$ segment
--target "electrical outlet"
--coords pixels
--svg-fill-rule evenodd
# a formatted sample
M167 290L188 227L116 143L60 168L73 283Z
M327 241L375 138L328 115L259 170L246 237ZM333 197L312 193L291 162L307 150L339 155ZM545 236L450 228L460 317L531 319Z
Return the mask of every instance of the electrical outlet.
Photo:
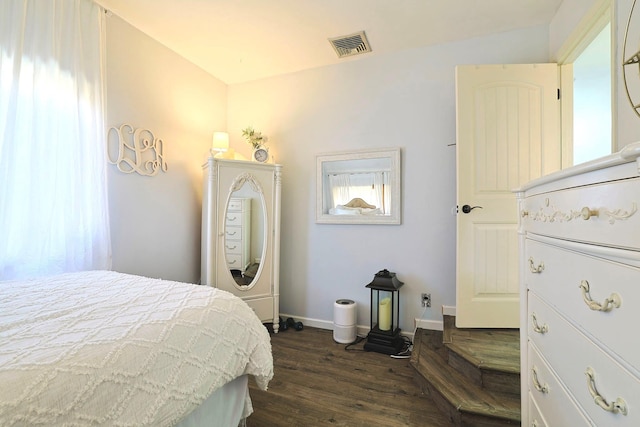
M431 307L431 294L427 293L422 293L421 295L421 299L422 307Z

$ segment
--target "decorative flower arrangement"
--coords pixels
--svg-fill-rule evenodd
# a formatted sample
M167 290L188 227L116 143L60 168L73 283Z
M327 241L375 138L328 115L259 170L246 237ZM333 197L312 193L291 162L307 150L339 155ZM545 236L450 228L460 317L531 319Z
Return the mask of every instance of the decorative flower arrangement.
M267 137L256 131L250 126L242 130L242 135L253 148L255 149L267 143Z

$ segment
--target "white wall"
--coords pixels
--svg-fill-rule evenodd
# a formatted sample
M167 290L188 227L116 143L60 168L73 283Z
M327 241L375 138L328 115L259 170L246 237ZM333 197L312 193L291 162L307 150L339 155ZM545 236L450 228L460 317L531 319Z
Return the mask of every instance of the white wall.
M584 18L592 7L603 0L563 0L557 12L549 26L549 38L550 60L557 61L557 54L569 38L571 34Z
M124 123L151 130L155 136L163 140L168 170L152 177L121 173L111 164L108 168L110 213L114 270L152 277L192 282L199 282L200 260L201 176L201 165L204 161L214 130L226 130L227 86L218 80L113 15L107 21L107 127L118 126Z
M624 38L628 20L634 0L611 0L614 8L613 36L614 44L613 48L614 64L614 98L613 103L615 108L613 125L616 130L616 140L614 144L619 150L626 145L640 140L640 119L631 106L627 98L622 71ZM592 8L597 8L604 0L564 0L556 15L550 25L550 50L552 60L557 57L558 51L569 38L574 29ZM640 19L640 10L636 10L635 20ZM637 39L635 47L637 49Z
M241 137L241 128L251 125L269 136L271 152L284 167L282 232L281 311L300 317L331 323L333 300L345 297L359 302L358 324L368 325L369 293L365 286L379 269L388 268L404 281L401 328L412 331L415 316L439 322L441 305L455 305L455 218L450 212L455 203L455 148L447 145L455 142L454 65L466 63L513 63L546 62L551 56L549 47L561 46L577 19L563 7L550 28L539 27L381 56L364 57L332 66L228 87L113 15L107 22L107 56L108 126L117 126L123 123L148 128L164 141L169 170L153 178L122 174L110 165L109 176L114 267L118 271L192 282L199 281L201 168L213 130L230 130L232 147L249 157L250 150ZM352 149L400 146L403 150L403 223L399 226L315 225L315 154ZM619 108L628 108L633 116L619 118L618 124L629 143L637 133L638 119L619 96ZM621 0L618 5L618 36L624 29L631 0ZM420 292L431 292L434 307L423 313L419 302ZM579 12L588 9L581 0L564 0L579 5Z
M625 89L623 75L623 50L625 34L627 23L634 0L616 0L616 19L617 27L614 33L617 40L615 59L617 91L616 90L617 98L616 102L617 112L617 138L618 148L621 148L631 143L640 141L640 117L636 114L629 101ZM635 80L635 87L636 91L632 93L635 96L634 101L638 103L638 94L637 90L640 85L637 83L638 77L637 65L631 68L631 72L630 78ZM634 17L636 21L640 19L640 4L637 4L635 8ZM634 50L638 50L638 40L634 40L629 46Z
M377 271L387 268L406 284L401 290L401 328L413 332L413 319L423 314L419 298L421 292L431 292L433 307L424 313L424 319L441 321L441 305L455 305L455 218L450 211L456 203L455 166L455 135L455 101L454 66L465 63L517 63L546 62L548 58L548 27L537 27L497 35L350 61L341 64L228 87L228 124L232 147L246 155L250 154L249 147L241 138L241 128L251 125L270 137L269 145L276 161L283 164L281 283L281 311L303 318L332 322L333 301L339 298L352 298L359 304L358 324L369 325L369 291L365 287ZM400 226L366 225L315 225L315 155L335 151L393 146L402 147L403 220Z

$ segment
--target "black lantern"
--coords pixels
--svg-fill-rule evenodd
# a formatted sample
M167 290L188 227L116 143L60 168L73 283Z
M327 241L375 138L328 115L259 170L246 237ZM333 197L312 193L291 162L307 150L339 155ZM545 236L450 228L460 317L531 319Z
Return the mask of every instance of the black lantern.
M399 320L399 289L404 283L398 280L395 273L389 271L385 269L375 274L373 281L365 286L371 289L370 329L364 349L368 351L374 351L390 355L399 353L404 345L404 341L400 335Z

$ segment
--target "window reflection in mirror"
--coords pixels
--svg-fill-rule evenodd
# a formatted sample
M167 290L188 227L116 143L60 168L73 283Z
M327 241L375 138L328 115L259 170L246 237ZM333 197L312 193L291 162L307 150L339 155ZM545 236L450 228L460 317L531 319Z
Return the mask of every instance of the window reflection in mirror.
M400 224L400 148L395 148L317 155L317 213L316 222L321 223L368 224Z
M266 237L265 228L266 223L263 196L258 183L249 177L243 176L234 186L226 207L225 240L225 255L229 271L238 287L242 289L248 289L256 281L260 274Z
M351 160L328 162L324 163L325 171L324 175L326 179L329 213L333 215L354 215L358 214L373 215L390 215L390 209L392 189L389 184L390 180L391 164L390 159L386 158Z
M573 63L573 165L578 164L610 154L612 150L611 73L611 27L610 22L582 52Z
M598 158L616 151L615 110L613 106L614 80L614 51L612 47L612 30L615 34L614 16L615 0L601 0L587 12L566 40L556 55L560 67L561 89L560 105L561 109L562 155L562 167L566 168Z

